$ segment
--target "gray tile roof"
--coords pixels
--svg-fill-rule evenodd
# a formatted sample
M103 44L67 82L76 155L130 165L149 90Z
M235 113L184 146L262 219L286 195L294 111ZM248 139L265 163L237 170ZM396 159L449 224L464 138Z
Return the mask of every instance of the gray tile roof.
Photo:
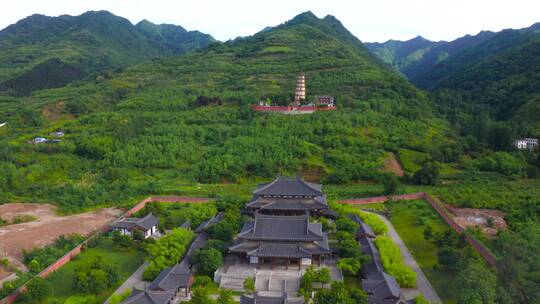
M319 241L323 239L322 225L319 223L309 223L309 215L297 216L277 216L258 214L257 212L253 223L248 222L244 227L238 237L242 239L253 240L295 241Z
M312 243L289 243L267 242L259 242L259 244L255 244L254 248L247 252L249 256L262 257L274 257L278 258L282 257L291 258L311 258L315 254L329 254L330 252L329 248L324 246L324 244L320 244L316 242ZM242 248L248 249L251 244L244 244ZM242 246L238 246L236 250L241 250Z
M213 218L203 222L195 229L195 232L198 233L202 232L206 230L211 226L220 222L224 217L224 213L222 212L220 212Z
M363 235L369 236L370 237L375 239L376 235L370 226L368 225L360 219L358 215L354 214L349 215L349 217L359 225L359 227L356 233L356 236L359 237Z
M174 291L161 291L145 290L141 290L133 288L131 295L121 303L124 304L168 304L174 295Z
M171 290L175 291L180 288L189 287L192 283L192 276L189 269L183 265L177 264L175 266L164 269L153 281L148 288L151 290L163 290L161 291Z
M160 220L151 213L150 213L145 216L146 217L140 218L127 218L119 221L111 225L111 227L116 228L124 228L130 230L137 228L145 230L148 230L155 226L157 226Z
M401 294L401 290L395 278L389 275L384 272L379 272L378 276L370 279L362 280L362 285L367 294L379 299L400 299Z
M304 196L313 197L322 195L322 186L319 184L311 183L303 181L300 177L293 178L285 177L279 177L269 183L265 184L261 184L258 189L253 192L254 195L265 196Z
M268 197L255 197L251 202L246 205L246 208L250 209L273 210L324 210L328 209L327 201L325 196L321 196L310 198L290 198Z

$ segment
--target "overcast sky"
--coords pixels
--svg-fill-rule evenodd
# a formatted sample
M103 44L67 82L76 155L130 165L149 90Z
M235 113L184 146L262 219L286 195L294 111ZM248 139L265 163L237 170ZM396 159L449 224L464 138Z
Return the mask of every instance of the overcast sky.
M497 31L506 28L523 28L540 21L540 0L356 0L264 0L198 0L194 1L168 0L2 0L0 12L0 28L3 28L27 16L37 13L52 16L56 16L64 14L77 15L89 10L106 10L128 19L134 24L145 18L155 23L171 23L181 25L190 31L196 29L209 34L222 41L241 36L251 35L267 26L277 25L304 11L310 10L321 18L328 14L334 15L355 35L362 41L385 41L389 39L409 39L419 35L432 40L452 40L467 34L475 34L482 30Z

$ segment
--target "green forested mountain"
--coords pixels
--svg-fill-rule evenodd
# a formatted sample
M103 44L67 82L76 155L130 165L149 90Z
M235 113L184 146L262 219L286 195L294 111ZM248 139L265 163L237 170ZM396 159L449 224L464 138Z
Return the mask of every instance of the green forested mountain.
M487 56L500 52L527 41L529 35L539 34L540 22L527 28L516 30L509 29L498 32L483 31L475 35L467 35L452 41L440 41L436 42L427 40L420 36L407 41L390 40L383 43L367 43L368 49L384 61L390 64L406 76L411 81L421 87L430 89L436 87L442 81L457 72L458 73L468 65L473 64Z
M475 36L466 36L450 42L424 42L423 45L413 41L391 41L381 44L368 44L372 52L399 70L418 86L434 91L433 99L455 124L471 126L473 122L478 121L478 116L483 115L493 120L514 121L513 132L515 136L523 136L540 133L540 127L538 99L538 87L540 87L539 68L539 56L540 22L530 27L518 30L510 29L495 33L491 32L482 32Z
M1 153L5 168L14 178L5 183L3 200L29 193L44 200L55 200L68 209L120 200L138 193L161 192L170 180L209 182L232 181L273 177L277 173L290 174L305 173L329 182L346 182L366 178L377 178L388 152L403 148L429 153L440 147L448 147L446 157L453 157L454 142L445 121L435 118L433 107L425 95L370 54L366 48L331 15L321 19L308 12L300 15L288 22L253 36L211 46L182 56L157 59L129 68L111 78L104 77L63 88L34 92L31 98L11 98L4 101L0 113L10 124L10 136L5 137L6 148ZM304 116L271 115L253 112L248 106L263 97L278 103L290 101L294 91L296 76L301 71L306 72L308 99L318 94L335 95L340 110ZM28 145L26 141L41 134L45 135L55 129L64 130L67 135L59 145Z
M406 41L391 40L381 43L376 42L372 43L366 43L366 46L377 56L386 63L391 65L395 69L400 72L404 70L409 66L423 59L423 56L440 43L428 40L420 36L414 38Z
M135 26L125 19L104 11L91 11L78 16L69 16L49 17L41 15L32 15L0 31L0 90L17 95L26 95L35 90L62 86L72 81L81 79L90 74L120 68L152 58L183 53L205 46L214 41L211 36L194 31L188 32L179 26L169 25L155 25L147 21L143 21Z

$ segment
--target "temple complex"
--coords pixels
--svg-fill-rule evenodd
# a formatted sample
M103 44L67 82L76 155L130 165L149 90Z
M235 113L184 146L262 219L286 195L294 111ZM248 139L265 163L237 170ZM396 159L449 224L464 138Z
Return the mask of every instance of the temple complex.
M336 110L333 96L316 96L314 100L310 102L306 102L306 78L304 72L301 72L297 77L294 99L288 106L274 106L265 101L259 101L259 103L250 107L254 110L265 112L275 112L285 114L310 114L316 111Z

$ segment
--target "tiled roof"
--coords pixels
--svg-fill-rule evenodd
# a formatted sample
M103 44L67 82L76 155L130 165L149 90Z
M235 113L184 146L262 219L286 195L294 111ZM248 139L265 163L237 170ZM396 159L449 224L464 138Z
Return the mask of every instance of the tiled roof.
M370 238L374 238L377 236L376 235L372 229L372 228L359 218L359 216L355 214L351 214L349 217L358 224L359 224L359 227L356 233L357 236L366 235L372 237Z
M316 243L287 243L265 242L259 242L258 246L257 246L252 250L248 252L248 256L263 257L276 257L299 258L310 258L314 254L329 254L330 250L322 244Z
M367 294L380 299L399 299L401 295L401 290L395 278L389 275L384 272L379 272L378 276L371 279L362 280L362 285Z
M325 196L318 196L320 197L308 198L290 198L268 197L257 197L245 206L248 208L253 209L272 210L315 210L313 209L323 210L328 209L327 201Z
M176 264L175 266L164 269L152 283L150 284L149 289L154 290L177 290L181 288L189 286L192 282L191 281L191 275L189 269L182 265Z
M133 288L131 295L121 303L124 304L167 304L172 299L174 295L174 291L163 291L145 290L141 290Z
M301 178L297 177L296 178L278 177L273 181L269 183L265 184L261 184L258 189L253 192L253 194L263 196L322 196L322 186L319 184L311 183L303 181Z
M140 218L127 218L119 221L111 225L112 227L119 228L124 228L130 230L134 229L135 228L141 228L145 230L148 230L155 226L157 226L160 220L151 213L150 213L145 216L146 217Z
M255 219L253 223L248 222L244 227L239 235L239 238L251 240L263 240L286 241L317 241L323 239L322 226L320 223L309 223L309 216L275 216L259 214L255 214Z

